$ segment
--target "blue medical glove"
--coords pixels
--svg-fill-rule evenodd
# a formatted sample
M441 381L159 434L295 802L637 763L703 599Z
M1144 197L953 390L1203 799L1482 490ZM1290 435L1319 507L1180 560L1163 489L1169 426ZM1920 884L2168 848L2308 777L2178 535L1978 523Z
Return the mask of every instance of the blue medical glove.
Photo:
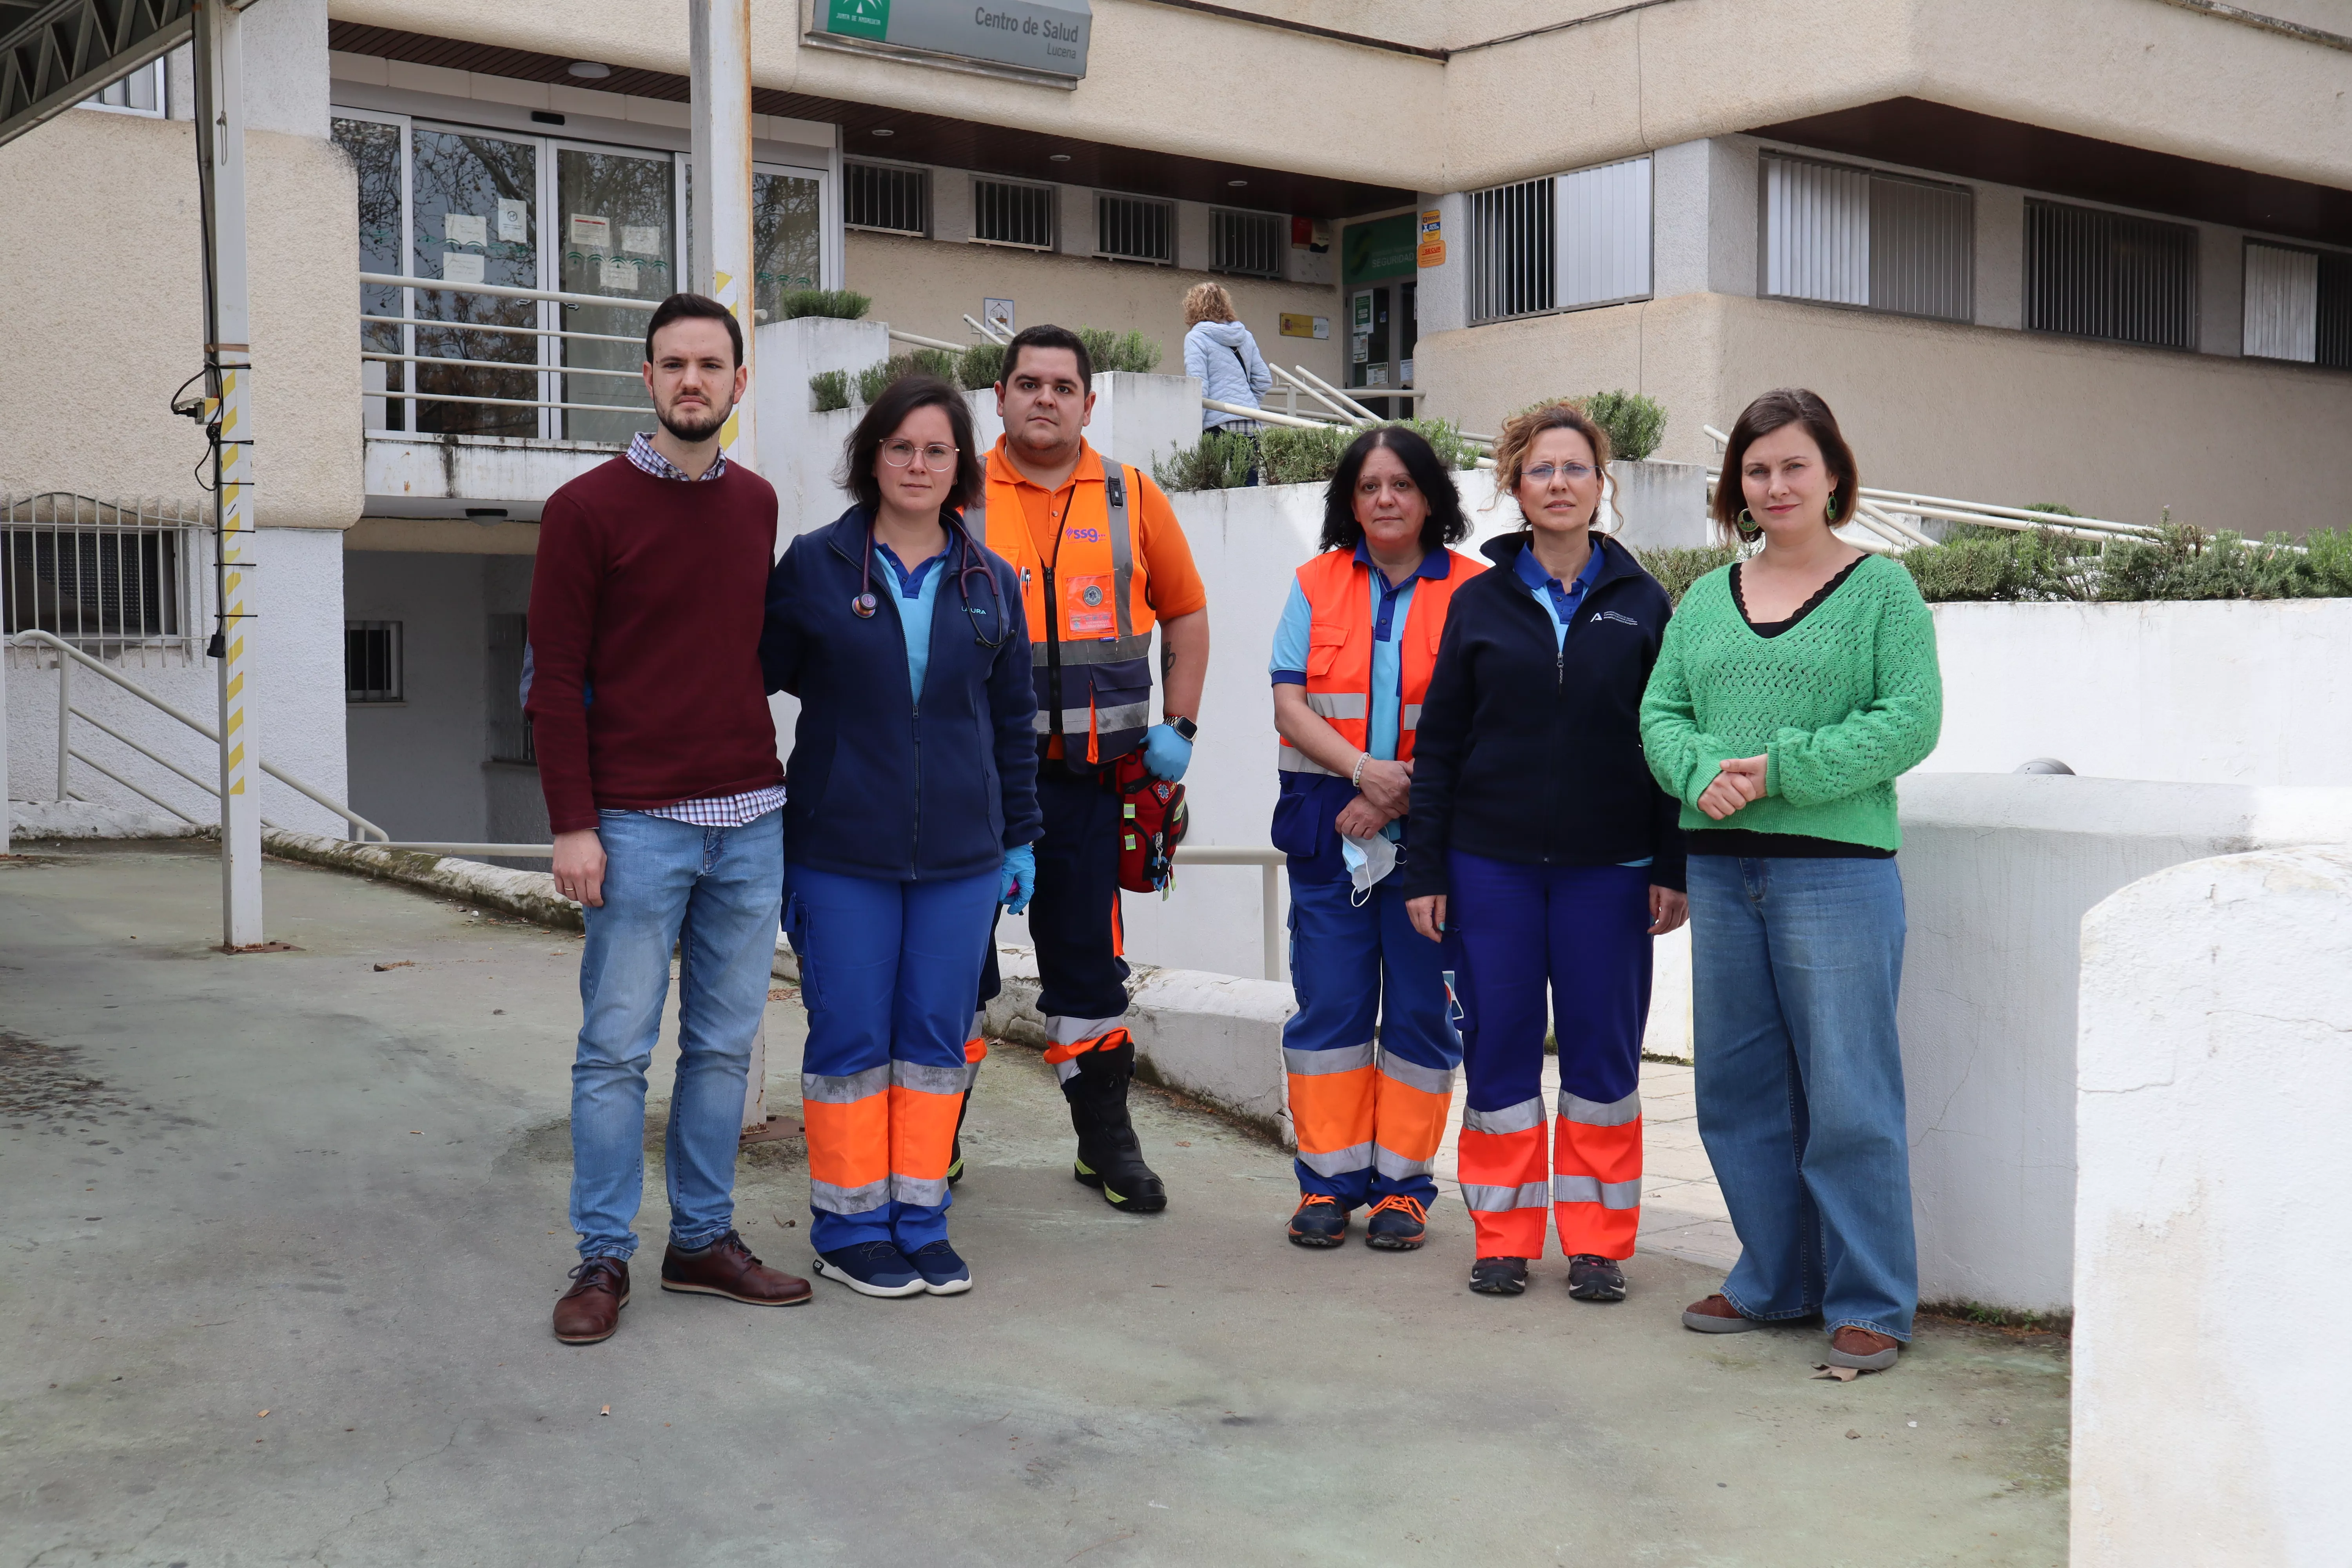
M1155 724L1148 730L1144 743L1144 760L1148 771L1155 776L1171 783L1181 781L1186 772L1192 751L1192 742L1185 739L1167 723Z
M1034 846L1021 845L1006 851L1002 865L999 900L1011 913L1017 915L1024 912L1035 890L1035 861Z

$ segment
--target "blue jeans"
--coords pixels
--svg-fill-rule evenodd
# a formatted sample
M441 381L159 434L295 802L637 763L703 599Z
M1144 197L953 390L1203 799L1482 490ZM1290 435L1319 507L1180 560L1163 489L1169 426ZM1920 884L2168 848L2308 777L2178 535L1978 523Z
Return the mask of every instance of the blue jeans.
M646 1069L659 1035L674 944L679 952L679 1057L665 1143L671 1243L689 1250L719 1239L732 1227L731 1193L751 1048L767 1003L783 869L782 810L733 828L706 827L635 812L600 811L598 831L607 859L601 908L585 909L586 941L581 976L583 1018L572 1074L571 1219L583 1258L630 1258L637 1246L632 1227L641 1199Z
M1848 1324L1908 1341L1917 1296L1906 1110L1895 1015L1906 931L1901 880L1893 859L1742 858L1694 853L1689 860L1696 1101L1700 1131L1743 1250L1722 1291L1742 1314L1766 1321L1822 1316L1831 1332Z
M946 1237L951 1152L964 1093L973 1079L965 1047L1001 879L997 870L956 879L898 881L816 871L795 868L788 920L802 957L802 994L810 1019L803 1065L803 1105L811 1172L811 1245L821 1253L887 1240L908 1253Z

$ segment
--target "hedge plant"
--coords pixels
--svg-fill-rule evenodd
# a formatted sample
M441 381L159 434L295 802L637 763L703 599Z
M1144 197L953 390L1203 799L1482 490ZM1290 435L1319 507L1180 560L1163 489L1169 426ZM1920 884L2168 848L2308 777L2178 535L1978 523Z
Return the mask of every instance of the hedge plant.
M846 409L851 405L848 372L837 369L816 373L809 378L813 412L823 413Z
M812 317L854 320L863 319L873 303L869 296L847 289L795 289L782 291L773 320L786 320Z

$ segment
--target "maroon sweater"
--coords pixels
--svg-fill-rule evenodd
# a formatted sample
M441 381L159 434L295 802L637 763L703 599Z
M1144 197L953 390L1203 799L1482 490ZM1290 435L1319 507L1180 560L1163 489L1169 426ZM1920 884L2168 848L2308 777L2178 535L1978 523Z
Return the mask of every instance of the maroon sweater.
M655 478L617 457L562 486L544 505L528 622L532 676L527 704L552 832L595 827L598 808L640 810L772 786L783 779L758 653L779 511L775 492L766 481L737 464L717 479L693 483Z

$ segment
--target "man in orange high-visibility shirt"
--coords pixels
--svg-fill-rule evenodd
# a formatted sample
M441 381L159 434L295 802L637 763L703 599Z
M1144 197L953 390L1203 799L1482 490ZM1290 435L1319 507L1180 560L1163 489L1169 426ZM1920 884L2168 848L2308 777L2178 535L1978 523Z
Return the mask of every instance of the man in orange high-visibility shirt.
M1181 780L1189 761L1210 648L1205 592L1170 502L1145 473L1103 458L1082 437L1094 405L1089 355L1075 332L1039 325L1013 338L996 392L1005 431L986 463L985 543L1013 566L1022 583L1038 694L1039 800L1045 821L1029 921L1042 982L1038 1006L1078 1141L1074 1174L1119 1209L1152 1213L1166 1207L1165 1186L1145 1162L1127 1109L1135 1048L1125 1026L1127 965L1119 954L1118 883L1121 803L1109 785L1114 763L1138 751L1154 776ZM1150 631L1160 627L1162 722L1150 724ZM983 1002L999 989L992 940L980 993ZM967 1054L974 1068L983 1051L977 1020Z

